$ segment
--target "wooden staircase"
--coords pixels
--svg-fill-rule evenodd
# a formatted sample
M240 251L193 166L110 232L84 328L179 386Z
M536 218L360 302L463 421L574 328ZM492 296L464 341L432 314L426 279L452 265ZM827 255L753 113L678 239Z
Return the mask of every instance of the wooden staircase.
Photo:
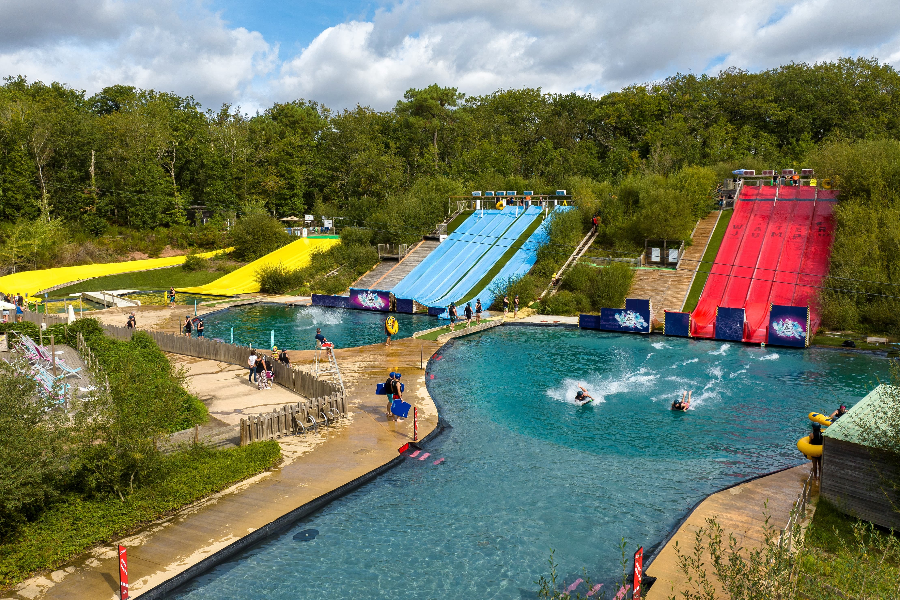
M560 284L567 270L574 266L581 257L593 243L598 234L598 229L595 227L585 236L564 264L559 270L548 286L538 298L539 301L546 296L553 296L558 290Z
M664 322L664 310L677 311L682 310L691 286L718 220L720 212L716 211L699 221L692 234L693 244L685 249L677 269L637 269L628 298L650 298L655 312L653 317L661 323Z
M381 262L355 282L351 287L361 289L367 289L390 290L396 285L430 254L439 244L438 239L432 239L429 235L420 242L399 261L386 260Z

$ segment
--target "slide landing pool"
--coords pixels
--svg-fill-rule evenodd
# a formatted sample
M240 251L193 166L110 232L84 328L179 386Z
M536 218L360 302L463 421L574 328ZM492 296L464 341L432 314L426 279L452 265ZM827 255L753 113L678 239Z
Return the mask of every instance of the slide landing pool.
M290 531L249 549L170 595L183 600L216 600L242 598L343 600L347 598L407 599L537 598L534 581L547 573L552 548L560 577L566 584L586 575L609 586L618 572L619 542L624 537L628 556L641 544L648 551L660 542L693 505L710 493L753 476L806 462L796 449L796 439L809 432L808 411L831 411L835 402L859 400L888 369L888 360L873 355L823 350L765 349L741 344L602 333L570 329L503 326L445 345L428 365L428 388L449 428L425 447L428 459L409 458L398 467L298 522ZM687 413L669 411L670 402L690 388L695 402ZM584 385L597 401L581 408L572 402L577 385Z

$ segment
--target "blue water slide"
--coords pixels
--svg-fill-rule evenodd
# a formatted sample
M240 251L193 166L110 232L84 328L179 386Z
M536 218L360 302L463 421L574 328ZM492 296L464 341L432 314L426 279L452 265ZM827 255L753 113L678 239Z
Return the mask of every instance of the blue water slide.
M491 307L496 297L493 291L508 280L518 278L527 274L537 261L537 253L539 248L549 241L549 229L552 219L556 215L575 208L559 206L552 211L541 225L531 235L490 282L476 294L482 301L484 308Z
M431 306L443 306L452 301L457 302L466 296L495 265L507 251L532 224L543 210L538 206L533 206L526 209L520 209L520 215L511 226L480 258L458 281L455 285L442 296L429 298L427 304Z
M471 215L418 265L391 290L395 297L402 298L412 298L411 292L417 285L422 278L427 276L444 258L456 245L472 239L501 211L493 210L483 212L479 211Z
M423 304L427 304L429 299L439 297L448 291L464 274L495 242L516 220L515 211L510 207L502 211L485 227L480 236L475 237L458 247L452 256L448 253L447 258L440 263L440 269L435 269L431 277L427 279L423 278L413 292L413 298Z

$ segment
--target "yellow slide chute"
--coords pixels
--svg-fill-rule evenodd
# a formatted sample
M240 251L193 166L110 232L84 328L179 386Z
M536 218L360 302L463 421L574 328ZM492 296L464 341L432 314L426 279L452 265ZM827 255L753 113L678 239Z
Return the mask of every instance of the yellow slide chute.
M340 241L339 236L323 236L312 238L302 238L254 261L206 285L187 288L176 288L180 292L225 296L258 292L260 288L259 283L256 279L256 272L261 266L281 264L288 268L295 269L302 268L309 265L313 252L326 250Z
M24 295L34 296L44 290L78 281L111 275L169 267L181 265L185 260L186 256L175 256L173 257L86 265L20 272L0 277L0 291L7 293L20 293ZM210 257L224 251L218 250L198 255L204 257Z

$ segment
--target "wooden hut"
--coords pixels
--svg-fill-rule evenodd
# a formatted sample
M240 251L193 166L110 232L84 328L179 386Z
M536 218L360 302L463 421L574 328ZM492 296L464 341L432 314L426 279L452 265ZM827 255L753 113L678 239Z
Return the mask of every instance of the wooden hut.
M824 430L823 461L820 494L843 512L887 528L900 529L900 498L887 482L896 481L900 470L900 455L875 447L877 431L886 431L889 423L896 424L895 418L887 417L899 413L900 389L886 385L880 385L854 406L834 424Z

